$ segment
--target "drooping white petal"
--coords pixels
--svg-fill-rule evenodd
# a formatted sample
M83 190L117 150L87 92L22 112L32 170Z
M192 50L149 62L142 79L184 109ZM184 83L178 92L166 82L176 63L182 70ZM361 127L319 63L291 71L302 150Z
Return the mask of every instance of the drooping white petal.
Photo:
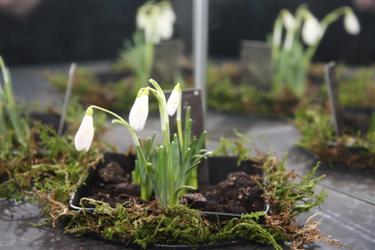
M159 28L158 28L159 30L160 38L164 40L167 40L171 38L173 34L173 24L169 22L165 22L165 20L159 20L159 24L158 22Z
M163 1L158 3L154 3L148 2L139 9L137 13L137 27L144 30L145 34L146 41L156 44L160 42L163 39L170 39L173 34L173 25L176 19L176 17L172 7L170 3L166 1Z
M182 92L179 84L177 84L173 90L167 102L167 111L169 115L169 116L173 116L177 109L181 103L182 96Z
M280 22L278 22L275 27L272 35L272 42L273 46L277 48L279 47L281 43L282 33L282 23Z
M282 13L282 20L284 25L287 30L292 29L296 28L295 27L296 21L292 14L287 10L283 10Z
M320 38L322 34L322 30L319 22L313 15L309 14L306 18L302 30L302 37L304 41L307 45L312 45L316 43Z
M92 115L90 115L86 114L83 119L79 128L75 136L74 143L75 141L75 146L76 150L80 151L83 150L87 152L89 149L91 145L94 135L94 130L93 119Z
M161 17L158 20L159 30L161 38L166 40L171 38L173 34L173 26L176 18L172 8L169 6L162 9Z
M351 11L348 11L344 17L344 26L347 32L352 35L356 35L359 34L360 30L360 25L358 20L354 13Z
M146 94L141 94L141 95L137 97L132 107L129 114L129 122L130 126L134 128L137 132L143 129L148 116L148 95Z
M145 28L147 24L147 18L144 14L144 13L139 12L136 17L136 20L137 28L141 29L145 29Z

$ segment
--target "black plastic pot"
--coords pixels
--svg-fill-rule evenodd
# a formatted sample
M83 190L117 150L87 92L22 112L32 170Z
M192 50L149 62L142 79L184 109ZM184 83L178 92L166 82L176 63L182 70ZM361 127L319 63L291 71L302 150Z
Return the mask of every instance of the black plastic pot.
M82 198L90 196L91 194L92 185L98 181L99 177L99 171L109 162L115 162L122 166L125 174L129 174L134 170L135 156L133 155L126 155L114 153L105 153L103 159L96 167L89 170L88 176L84 184L78 187L76 191L72 195L69 205L71 210L90 212L94 211L96 208L87 206L83 207L80 202ZM238 157L211 157L207 159L208 171L210 176L209 181L209 185L213 185L226 179L227 175L233 172L242 171L252 175L258 175L262 176L263 172L261 167L255 162L248 161L242 162L237 166ZM240 217L241 214L203 211L201 212L207 219L218 221L224 221ZM169 248L182 248L187 249L194 248L222 247L240 243L237 241L229 242L220 242L219 244L209 245L190 246L186 245L156 245L156 247ZM266 214L269 209L268 205L264 204L264 210Z

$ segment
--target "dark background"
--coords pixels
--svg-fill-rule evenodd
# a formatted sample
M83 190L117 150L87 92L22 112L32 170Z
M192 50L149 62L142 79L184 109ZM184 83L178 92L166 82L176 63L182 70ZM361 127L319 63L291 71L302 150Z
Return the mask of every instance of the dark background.
M27 17L19 18L4 11L0 12L0 54L11 64L28 64L56 62L66 62L74 60L86 61L91 60L114 59L122 46L124 39L129 38L135 28L135 18L136 10L145 1L139 0L43 0ZM241 39L266 40L267 35L272 31L273 23L280 10L286 8L293 11L302 3L307 4L312 12L320 19L329 12L338 7L346 5L353 6L353 2L348 0L215 0L210 0L209 31L209 42L210 56L217 58L227 57L232 58L238 57ZM347 34L343 27L343 20L339 21L330 26L314 60L321 61L337 60L351 64L369 64L375 62L375 9L358 9L356 5L354 9L362 26L360 35L354 36ZM172 0L177 16L174 37L183 39L186 44L186 54L190 53L191 49L192 29L192 0ZM12 0L20 2L29 0ZM356 0L360 1L372 1L370 0Z

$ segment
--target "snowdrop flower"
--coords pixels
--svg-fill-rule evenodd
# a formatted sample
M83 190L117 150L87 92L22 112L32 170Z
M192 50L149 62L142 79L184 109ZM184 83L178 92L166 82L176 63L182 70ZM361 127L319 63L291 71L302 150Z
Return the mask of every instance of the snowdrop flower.
M137 132L143 129L148 116L148 97L149 91L147 88L143 88L139 90L139 91L135 101L130 111L129 116L129 122L130 126L134 128Z
M360 26L359 22L357 18L353 12L352 10L348 11L347 11L344 17L344 26L347 32L352 35L356 35L359 34L360 30Z
M150 42L155 44L159 43L163 39L170 39L173 34L173 25L176 19L175 14L170 3L166 1L164 1L156 4L148 2L139 9L137 15L136 21L138 29L143 29L145 33L145 38L147 42Z
M284 25L287 30L292 29L296 28L295 27L296 21L292 14L287 10L283 10L282 13L282 20Z
M322 33L322 30L319 22L311 13L307 13L307 15L305 17L304 25L302 29L302 37L304 41L307 45L312 45L316 43L321 37Z
M174 88L167 102L167 111L169 115L169 116L173 116L175 113L180 104L181 104L182 94L181 88L179 82Z
M162 2L159 4L162 4L160 18L158 18L158 27L161 39L163 39L167 40L171 38L173 34L173 26L176 20L176 17L171 5L169 2Z
M83 150L87 152L89 149L91 145L94 136L93 115L93 110L90 106L86 111L85 115L77 132L74 139L75 145L76 150L81 151Z

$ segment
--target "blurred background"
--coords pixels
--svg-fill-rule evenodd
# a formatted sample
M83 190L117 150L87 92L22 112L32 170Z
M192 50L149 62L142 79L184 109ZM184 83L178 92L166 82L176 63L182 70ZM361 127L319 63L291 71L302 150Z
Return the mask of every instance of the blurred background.
M136 28L135 20L136 10L146 1L140 0L128 0L124 1L116 0L63 0L0 0L0 52L10 65L18 65L41 64L52 62L68 62L74 60L84 61L93 60L114 59L123 45L124 40L129 39ZM357 36L351 36L346 33L341 22L334 23L324 37L314 58L315 61L328 61L333 59L350 64L369 64L375 61L375 3L371 0L282 0L266 0L262 1L250 0L215 0L209 2L209 55L214 58L235 58L239 56L240 40L248 39L265 41L272 31L274 21L282 8L286 8L293 12L301 4L306 4L310 10L319 19L338 7L346 5L353 8L361 24L361 33ZM173 7L177 17L173 37L182 39L185 44L185 53L190 54L192 45L192 1L180 1L172 0Z

